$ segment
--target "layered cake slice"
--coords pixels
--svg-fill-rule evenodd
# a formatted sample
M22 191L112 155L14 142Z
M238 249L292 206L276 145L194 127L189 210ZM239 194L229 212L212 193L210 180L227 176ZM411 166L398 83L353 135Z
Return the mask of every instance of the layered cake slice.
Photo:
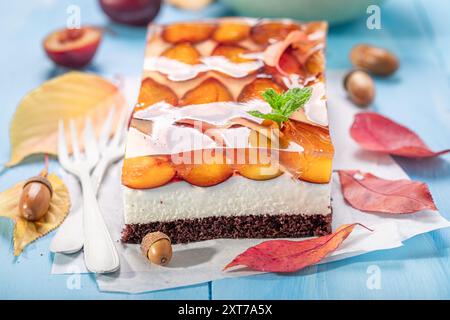
M180 243L217 238L267 238L317 236L331 232L330 181L334 151L329 134L324 81L324 51L327 27L324 22L300 23L289 20L258 20L242 18L227 18L216 20L150 26L140 93L129 127L127 147L122 173L125 227L122 236L122 241L138 243L146 233L156 231L166 232L174 243Z

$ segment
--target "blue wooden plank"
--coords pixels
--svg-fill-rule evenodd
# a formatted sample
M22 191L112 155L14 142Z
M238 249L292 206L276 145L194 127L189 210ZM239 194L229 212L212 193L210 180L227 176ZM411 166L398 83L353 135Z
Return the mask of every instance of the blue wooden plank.
M430 256L439 256L439 252L429 237L419 236L407 241L404 247L372 253L350 259L307 268L294 275L267 274L238 279L214 281L212 285L213 298L218 299L308 299L449 299L450 293L447 270L442 268L437 259L429 259ZM376 275L374 271L379 275L379 285L372 281Z
M83 24L107 25L113 29L116 34L106 34L93 64L88 70L106 75L122 74L139 76L141 72L144 51L146 32L145 28L129 28L110 24L107 19L101 12L96 1L87 0L81 1L69 1L0 2L0 40L4 45L0 51L0 59L2 63L2 71L0 75L0 86L2 90L2 107L0 113L0 165L8 161L9 153L8 129L9 122L20 99L30 90L40 85L43 81L60 73L45 56L41 42L45 35L57 28L65 26L67 6L72 4L79 5L81 10L81 19ZM2 264L0 271L0 298L5 299L30 298L47 299L209 299L209 284L203 284L158 292L135 295L99 292L92 275L80 275L81 288L77 289L77 279L66 275L50 275L52 256L48 250L52 233L46 236L28 247L18 259L12 257L12 225L6 218L0 218L0 260ZM29 163L0 173L0 191L39 172L42 168L42 163ZM190 19L206 16L216 16L224 12L222 7L216 5L204 11L190 14L184 14L172 8L164 7L158 20L165 21L180 19ZM51 163L51 170L57 170L57 164Z
M430 41L437 50L438 57L446 71L450 84L450 22L449 18L450 10L450 2L446 1L432 0L418 0L416 4L420 13L422 14L425 25L425 27L429 29L429 34L433 36L430 37Z
M372 253L346 260L318 266L311 267L295 275L276 275L272 274L229 280L214 281L212 285L212 294L215 299L242 299L247 298L282 299L350 299L413 298L436 299L449 298L450 230L440 230L429 234L418 236L406 242L404 247L387 251ZM435 150L449 148L450 129L448 125L450 118L450 91L446 79L449 75L442 67L439 48L433 45L433 38L418 5L411 5L411 1L388 1L382 9L382 30L367 30L364 18L349 24L335 28L330 31L328 47L328 67L332 69L350 68L348 53L352 46L361 42L370 43L388 48L397 53L401 62L401 69L390 79L376 79L377 95L374 109L414 129ZM419 161L398 159L399 163L413 179L422 180L429 184L435 200L443 215L450 219L450 164L448 155L437 159ZM381 290L370 290L366 284L370 276L367 272L371 266L381 273ZM440 19L449 19L450 10L439 14ZM442 9L435 0L432 12Z

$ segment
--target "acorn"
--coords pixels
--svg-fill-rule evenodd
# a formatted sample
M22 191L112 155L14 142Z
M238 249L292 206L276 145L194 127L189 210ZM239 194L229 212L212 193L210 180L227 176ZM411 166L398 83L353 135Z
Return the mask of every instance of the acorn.
M144 256L150 261L155 264L164 266L168 264L172 257L172 248L170 239L167 235L159 231L157 232L148 233L142 240L141 245L141 250Z
M346 90L350 99L357 105L363 107L367 106L372 103L375 97L375 85L373 80L370 75L363 71L359 70L353 70L346 75L344 79L344 87Z
M388 76L394 73L399 67L399 62L396 56L391 52L386 49L369 45L364 44L360 44L352 48L350 55L350 60L355 67L379 76Z
M20 215L24 218L29 221L36 221L42 218L48 211L50 206L50 202L53 194L53 190L52 186L50 182L47 178L46 173L38 176L33 177L27 180L24 184L19 203L19 209Z

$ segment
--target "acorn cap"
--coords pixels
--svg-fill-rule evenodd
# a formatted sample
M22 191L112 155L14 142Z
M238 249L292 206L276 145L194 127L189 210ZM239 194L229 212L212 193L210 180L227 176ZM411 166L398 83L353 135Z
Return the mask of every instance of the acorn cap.
M50 195L51 197L53 193L53 189L51 184L49 180L45 177L38 175L40 176L36 176L32 177L25 181L23 188L30 183L35 182L41 183L45 185L49 190L50 191Z
M158 232L152 232L145 235L141 242L141 250L145 257L147 257L148 251L152 244L160 240L165 239L169 241L170 244L171 242L170 238L167 235L162 232L156 231Z

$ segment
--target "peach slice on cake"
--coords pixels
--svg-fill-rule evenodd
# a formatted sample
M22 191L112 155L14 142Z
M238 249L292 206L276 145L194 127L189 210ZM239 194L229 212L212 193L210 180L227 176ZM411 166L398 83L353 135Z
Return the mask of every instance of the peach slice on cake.
M304 151L299 153L294 151L284 150L280 150L280 163L284 168L296 177L306 181L317 183L329 183L332 171L332 160L334 152L333 146L331 142L329 131L328 129L296 121L290 120L285 123L282 130L284 137L297 144L303 147Z
M140 157L128 158L124 160L122 172L122 184L130 188L139 189L145 189L158 187L164 185L173 179L176 173L176 171L168 156L144 156Z
M221 23L215 31L213 35L213 39L218 42L223 43L235 43L241 41L245 39L249 36L250 30L250 26L245 23L227 21L222 23Z
M260 45L265 45L269 44L273 41L283 40L291 31L300 30L300 26L294 23L272 22L261 22L251 28L250 36L254 42Z
M324 68L325 61L324 55L322 51L317 51L311 55L307 60L305 64L305 67L307 71L310 75L318 75L318 74L323 72Z
M82 68L89 64L96 52L101 40L103 32L100 28L92 27L83 27L78 29L63 29L55 31L46 37L43 44L47 54L56 64L70 68Z
M263 180L269 180L275 178L279 176L284 173L278 168L280 167L276 164L267 163L269 164L244 164L237 166L237 170L239 174L249 179L262 181Z
M198 63L201 56L197 49L187 42L183 42L175 45L172 47L165 50L161 55L167 58L179 61L187 64L194 65Z
M305 78L303 67L295 56L289 47L280 57L279 65L280 69L287 74L291 75L293 74L298 75L301 79ZM283 80L284 76L278 71L276 67L266 66L265 67L265 72L271 75L278 84L284 84Z
M140 90L137 104L135 108L135 111L141 110L160 101L164 101L172 105L177 105L178 101L177 96L174 91L167 86L161 84L150 78L145 78L142 82Z
M225 152L216 152L216 150L199 150L190 152L189 155L188 160L181 164L176 164L177 176L193 185L204 187L216 185L228 179L232 175L234 171L230 165L226 163ZM196 161L195 161L196 157L200 158Z
M204 41L210 38L216 27L214 24L208 23L175 23L164 27L162 34L163 39L168 42L172 43L187 42L196 43Z
M213 56L223 56L225 57L232 62L237 63L243 63L247 62L254 61L254 60L246 58L242 56L243 54L248 53L248 50L240 46L234 45L218 45L213 51L211 54Z
M289 74L300 74L302 71L302 67L300 63L297 59L293 54L289 48L281 55L279 65L282 70Z
M181 97L180 105L184 106L194 104L203 104L215 102L230 101L234 100L229 90L218 80L214 78L208 78L202 82L194 88L186 92L182 98Z
M270 88L274 89L277 93L281 93L284 91L282 87L270 79L268 78L256 78L254 81L246 85L242 90L239 95L237 100L240 102L247 102L254 99L259 99L263 100L262 93Z
M265 134L255 130L252 130L249 135L249 148L243 149L239 149L238 152L244 152L244 155L237 155L235 159L235 167L239 174L247 178L255 180L268 180L277 177L283 173L279 167L278 159L276 159L272 149L272 142L270 138L271 134L270 133L271 128L267 127ZM245 163L240 163L242 159L242 156L245 156Z

